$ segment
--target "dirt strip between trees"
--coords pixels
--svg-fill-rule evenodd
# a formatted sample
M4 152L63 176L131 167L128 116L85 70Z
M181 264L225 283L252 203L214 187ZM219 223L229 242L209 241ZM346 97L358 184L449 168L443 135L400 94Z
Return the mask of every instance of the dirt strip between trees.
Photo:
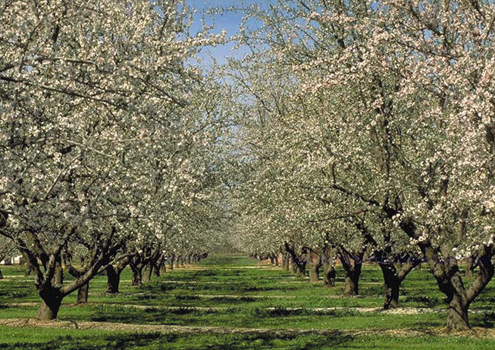
M321 307L315 308L293 307L266 307L262 310L273 311L279 310L282 311L308 311L318 313L330 313L338 311L345 312L371 313L396 314L409 315L429 313L443 313L447 311L444 309L417 308L411 308L409 307L385 310L383 308L351 307ZM153 309L160 310L176 311L183 310L213 312L218 312L237 309L234 307L209 307L187 306L165 306L147 305L125 304L93 303L81 304L72 303L62 304L62 307L71 307L100 306L135 309L149 310ZM8 307L38 307L41 303L29 302L24 303L6 303L1 305ZM479 310L469 310L470 313L476 314L489 313L494 312L491 310Z
M215 334L219 335L226 334L267 334L279 336L315 335L334 336L353 336L353 337L374 335L379 336L413 337L430 336L462 336L484 338L495 338L495 329L475 328L469 331L459 332L449 332L444 328L433 328L425 330L409 329L395 329L391 330L369 329L357 330L353 329L347 330L322 330L280 329L250 328L191 326L157 325L126 324L122 323L100 322L89 322L83 321L79 322L69 321L41 321L34 319L0 319L0 326L35 328L55 328L84 330L93 329L105 331L114 331L134 333L159 333L168 334L172 333L187 334Z

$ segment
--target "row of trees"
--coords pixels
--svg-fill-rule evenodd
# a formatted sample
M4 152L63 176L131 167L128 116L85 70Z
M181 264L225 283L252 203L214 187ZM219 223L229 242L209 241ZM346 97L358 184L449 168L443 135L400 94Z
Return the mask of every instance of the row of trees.
M233 196L238 211L242 214L237 223L238 243L251 252L273 253L281 251L290 255L295 267L303 273L306 261L325 262L329 276L335 249L347 274L346 294L358 294L358 280L363 259L377 261L383 271L386 295L385 307L397 307L400 283L421 259L425 260L448 304L447 325L450 329L469 329L468 308L494 276L494 194L495 136L494 121L495 7L491 1L430 1L388 0L376 2L363 0L300 0L278 2L266 12L251 6L248 17L257 19L261 26L243 28L241 40L253 52L242 61L232 62L229 73L237 92L238 128L235 138L240 156L237 166L243 170L237 181L239 185ZM459 261L473 258L477 271L470 284L460 274Z
M116 0L32 1L13 0L0 3L0 164L0 235L16 246L26 259L34 275L34 283L43 302L38 315L39 319L55 319L64 296L82 288L82 300L92 277L105 270L116 282L121 269L129 264L133 270L135 283L140 283L144 266L159 268L164 256L202 255L219 241L213 238L221 224L223 208L217 151L225 123L216 102L220 93L218 84L206 74L195 69L189 62L202 47L223 42L222 35L210 35L204 30L191 35L189 9L180 1ZM69 272L77 278L64 284L64 273ZM82 256L83 265L76 266Z
M400 282L424 258L449 304L447 322L450 329L469 329L468 308L494 276L494 157L495 153L494 40L495 7L490 1L340 0L275 1L269 10L249 7L238 40L252 52L241 60L232 60L223 70L199 71L192 63L202 48L224 42L223 35L210 35L205 28L192 35L190 10L179 0L116 0L32 1L13 0L0 3L0 163L8 165L0 168L0 234L23 253L34 274L37 289L43 303L38 316L43 319L55 319L63 297L83 287L103 269L112 277L128 264L133 268L135 283L139 283L144 266L158 271L164 256L199 254L225 240L227 212L240 214L233 226L238 244L250 251L288 254L299 272L304 274L306 262L311 261L313 279L320 263L325 266L325 277L331 285L336 252L347 273L346 294L357 294L361 264L366 258L379 262L386 283L386 307L397 307ZM459 260L472 257L478 272L469 286L461 279ZM63 282L64 267L77 278L68 284ZM83 255L85 260L80 269L73 262ZM224 72L225 84L216 79Z

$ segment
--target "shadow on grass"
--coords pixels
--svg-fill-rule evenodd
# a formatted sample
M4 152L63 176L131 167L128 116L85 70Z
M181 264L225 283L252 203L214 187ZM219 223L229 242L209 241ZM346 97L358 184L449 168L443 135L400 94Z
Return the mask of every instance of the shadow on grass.
M236 350L247 349L273 349L286 348L303 350L340 347L345 347L353 341L352 336L337 336L305 335L301 336L293 335L259 334L228 334L224 335L202 334L168 334L146 333L144 334L124 334L96 337L88 337L70 336L58 337L47 343L32 343L20 342L13 344L0 344L0 349L49 350L53 349L74 350L105 349L103 350L130 349L199 349L220 350L229 349Z

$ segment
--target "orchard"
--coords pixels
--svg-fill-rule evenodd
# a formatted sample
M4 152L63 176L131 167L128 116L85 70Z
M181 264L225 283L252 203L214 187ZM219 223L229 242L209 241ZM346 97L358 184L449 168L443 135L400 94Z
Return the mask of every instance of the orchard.
M92 307L113 304L132 308L152 307L162 311L150 324L207 327L211 337L227 334L250 334L250 341L240 336L238 348L251 348L245 342L262 340L260 329L270 333L275 310L289 317L296 311L316 319L305 326L300 322L274 323L290 332L320 330L316 337L331 337L330 330L362 329L376 338L395 328L393 324L354 324L367 307L399 321L401 311L435 314L435 322L417 316L426 333L474 343L480 331L488 340L476 348L493 348L493 302L495 263L495 7L493 1L339 0L273 0L198 4L191 0L0 0L0 261L19 257L22 267L0 266L0 310L12 310L0 319L37 320L31 327L96 320ZM260 322L227 318L231 306L214 300L228 297L239 301L239 313L259 317ZM348 305L355 318L343 324L316 316ZM202 320L164 315L189 308L191 312L206 312ZM294 302L283 302L283 277L292 282ZM293 348L323 348L316 342L291 334L301 342ZM399 327L410 340L415 326L407 320ZM185 329L156 330L152 332L184 335ZM416 287L428 303L411 299ZM155 348L187 348L167 341ZM36 301L34 313L16 310ZM284 348L278 337L266 348ZM110 310L104 323L119 323ZM225 59L219 56L227 47L233 54ZM82 311L81 317L69 310L73 304ZM11 291L27 282L17 297ZM216 320L206 315L221 313ZM144 317L138 325L149 325Z

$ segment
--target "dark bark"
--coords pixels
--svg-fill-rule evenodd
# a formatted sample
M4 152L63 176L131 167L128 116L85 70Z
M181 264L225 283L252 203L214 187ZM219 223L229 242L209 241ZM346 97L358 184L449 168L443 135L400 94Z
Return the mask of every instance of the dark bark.
M116 228L112 228L112 232L103 240L94 243L93 247L90 247L91 255L88 261L88 268L78 277L74 280L64 285L62 262L62 254L65 254L65 260L69 262L68 268L71 269L70 261L71 255L67 243L70 237L73 237L76 228L68 226L57 247L48 252L43 246L42 242L38 237L36 232L25 232L29 240L25 241L19 237L16 240L17 247L26 258L27 262L32 266L34 274L34 281L38 294L43 301L38 312L38 318L44 320L51 320L57 317L63 298L87 284L93 277L99 273L101 268L109 263L114 258L122 246L122 242L115 243L113 239Z
M495 254L495 249L492 243L482 247L478 261L479 270L469 288L466 290L460 276L457 260L449 255L443 255L441 251L452 251L448 247L444 250L432 243L429 238L425 238L419 233L415 222L403 214L400 198L396 196L394 205L387 201L383 203L335 183L331 187L346 196L360 200L379 210L390 220L402 216L399 225L400 229L410 238L416 241L425 258L431 273L436 280L440 291L446 295L449 304L447 325L450 330L470 329L467 311L470 304L485 288L494 275L494 267L490 260ZM459 236L461 242L468 210L463 210L459 218L460 232ZM420 187L419 194L427 200L430 207L434 205L425 193L424 189ZM328 200L319 198L324 202Z
M175 255L171 255L169 258L169 270L173 270L174 269L174 265Z
M307 248L307 253L309 264L309 273L310 281L311 283L315 283L319 282L319 271L322 265L322 260L319 254L311 249Z
M121 274L122 272L130 262L131 258L130 257L126 257L120 261L117 265L109 265L106 267L107 281L107 293L111 294L115 294L119 293L119 289Z
M330 287L334 287L335 286L336 272L335 268L333 264L334 263L324 262L323 267L324 267L323 274L323 278L324 286Z
M0 279L3 279L4 278L2 272L0 268Z
M89 282L79 287L78 292L76 303L79 304L83 304L88 302L89 288ZM68 271L72 276L76 278L80 278L82 276L88 271L89 267L83 267L83 269L82 270L78 270L71 265L68 265Z
M377 253L377 256L384 280L384 309L398 308L399 304L399 300L400 286L407 276L415 267L419 265L421 261L420 258L413 255L407 255L401 258L397 257L395 262L405 260L399 271L397 269L393 261L387 261L386 257L383 254Z
M136 251L133 256L129 263L132 271L132 286L143 284L143 270L146 266L146 273L144 276L144 282L150 282L154 265L158 259L160 255L161 250L159 244L156 248L148 247L141 251Z
M326 235L322 251L323 275L324 286L331 287L335 286L336 271L335 270L335 259L334 250L331 244L329 243L330 239L330 233L326 231Z
M282 266L285 271L290 271L290 258L288 254L287 253L283 253L282 258Z
M294 247L290 245L289 245L286 241L285 246L286 251L290 254L292 264L291 271L294 273L302 277L304 277L305 276L306 264L307 263L306 258L303 253L300 255L296 254Z
M162 271L164 272L166 272L162 270L165 268L164 261L164 256L165 255L161 254L154 264L154 270L153 268L154 276L156 277L160 277Z
M53 293L46 293L45 297L42 297L42 303L38 311L36 319L47 321L56 319L64 296L56 292L58 291L53 291Z
M349 296L359 295L359 279L361 274L363 258L364 254L364 250L359 251L354 254L352 254L345 249L341 246L339 249L339 257L346 275L345 276L345 280L344 295Z
M107 278L107 288L106 293L112 294L116 294L119 293L119 286L120 282L121 270L120 272L115 268L111 265L110 265L106 268Z
M76 304L84 304L88 302L89 288L89 282L83 286L79 288L77 298Z
M494 256L493 247L484 247L484 254L477 259L477 264L479 270L469 288L466 291L460 272L457 259L451 257L443 258L437 250L433 249L431 242L428 239L422 242L420 246L424 254L430 270L437 282L439 289L446 295L448 304L447 317L447 328L450 330L466 330L471 328L469 322L468 312L470 304L474 301L477 296L483 291L494 275L494 267L490 259Z
M141 286L143 282L142 273L143 267L138 267L134 265L134 267L131 263L132 276L131 283L132 286Z
M469 305L462 297L461 293L455 293L452 299L449 303L447 311L447 328L450 330L465 330L470 329L468 314Z
M151 282L153 269L154 269L154 264L151 260L146 266L145 271L146 272L143 277L143 282L146 283Z
M474 276L474 270L476 266L476 260L477 260L475 256L472 256L468 259L465 273L465 277L466 277L470 278Z

